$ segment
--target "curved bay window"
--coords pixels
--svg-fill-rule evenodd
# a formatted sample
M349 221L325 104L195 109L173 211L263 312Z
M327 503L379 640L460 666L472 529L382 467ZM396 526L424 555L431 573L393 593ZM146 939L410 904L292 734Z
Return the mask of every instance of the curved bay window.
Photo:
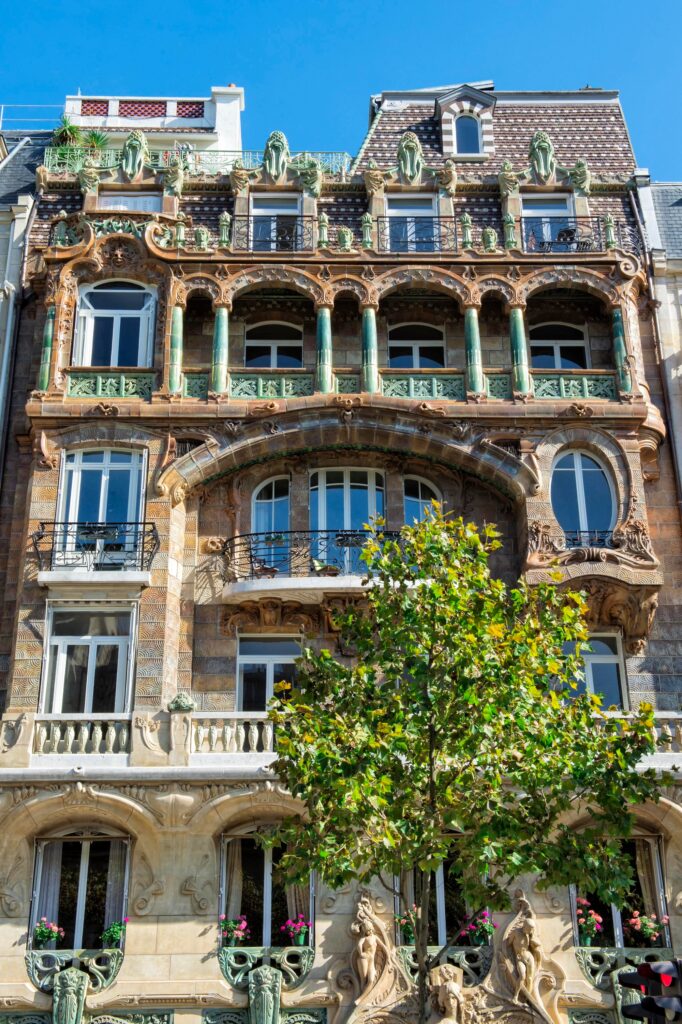
M302 330L289 324L281 323L267 323L251 327L246 329L244 365L248 368L301 368L303 364Z
M589 367L589 357L584 333L581 329L565 324L547 324L529 328L531 366L535 369L585 369Z
M313 944L311 929L307 929L299 938L292 937L286 929L286 922L299 920L301 916L306 923L311 922L312 892L312 879L308 884L285 885L278 880L275 869L282 854L281 848L265 849L252 836L224 836L224 892L223 911L227 921L236 921L243 914L246 918L249 936L245 944L250 946L277 947Z
M570 451L559 456L552 471L551 498L554 513L565 534L567 547L605 546L609 541L615 522L615 499L610 477L594 456L578 451Z
M433 487L420 478L414 477L407 477L404 481L404 522L409 525L424 520L428 508L435 502L441 502L441 497Z
M95 949L118 944L110 941L105 933L109 926L124 920L127 897L127 886L129 842L127 838L100 833L94 830L89 833L80 832L37 841L34 887L29 934L33 935L34 927L43 917L59 925L63 932L48 948L76 949L84 948Z
M574 893L573 907L575 938L578 945L636 948L664 947L670 945L659 836L639 834L623 843L624 849L630 861L634 883L623 909L619 909L614 905L606 905L592 893Z
M455 126L456 142L456 150L458 155L471 155L480 153L480 138L479 123L477 119L470 115L461 115L456 120Z
M384 516L384 475L377 470L347 469L324 469L312 472L310 479L310 527L314 534L312 541L313 563L317 571L326 574L363 574L366 567L360 556L366 537L365 526L376 516Z
M445 348L443 330L424 324L408 324L389 328L388 337L388 349L389 367L396 369L416 369L443 368L445 364Z
M84 287L80 290L77 325L72 362L75 366L102 367L148 367L152 365L155 299L153 291L138 284L120 281L112 281Z

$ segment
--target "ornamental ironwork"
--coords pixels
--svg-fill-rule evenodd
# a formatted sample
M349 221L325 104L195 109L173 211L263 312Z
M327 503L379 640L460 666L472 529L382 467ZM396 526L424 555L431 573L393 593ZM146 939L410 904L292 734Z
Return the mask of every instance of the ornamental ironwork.
M252 215L234 216L232 226L232 250L266 253L309 251L314 250L314 231L316 218L309 216L282 215Z
M589 947L580 946L575 948L576 959L585 977L598 989L608 991L612 986L612 973L628 966L634 966L646 962L654 962L671 959L673 955L673 950L668 948Z
M315 955L314 949L310 946L290 947L222 947L218 952L218 958L221 971L227 982L239 990L248 990L249 973L263 966L274 966L282 973L282 989L289 990L296 988L305 978L311 970Z
M101 523L79 522L56 522L51 524L42 522L32 536L32 542L41 570L77 570L98 571L149 570L159 547L159 536L155 523L141 522L121 522Z
M488 974L492 963L493 951L491 946L470 947L466 946L449 946L446 952L446 961L462 969L464 987L473 987L480 984ZM418 969L415 947L403 945L396 948L397 955L404 970L413 981L417 981ZM440 953L440 947L429 947L430 956L435 957Z
M457 237L457 220L453 217L425 216L379 216L377 220L377 243L378 251L383 252L416 254L425 253L456 253L458 248Z

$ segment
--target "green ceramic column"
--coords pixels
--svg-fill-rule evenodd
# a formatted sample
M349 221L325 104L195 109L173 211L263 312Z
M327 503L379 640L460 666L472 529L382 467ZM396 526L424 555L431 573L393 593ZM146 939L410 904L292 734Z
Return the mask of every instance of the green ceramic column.
M531 395L532 389L528 360L528 356L525 332L523 309L517 306L510 309L510 332L512 364L513 389L516 394L523 395Z
M56 311L55 305L50 305L47 309L46 319L43 331L40 369L38 375L37 390L44 392L48 390L49 386L50 372L54 333L54 326Z
M362 390L369 393L378 393L380 389L378 366L378 351L376 317L376 308L372 306L365 306L362 310Z
M225 306L218 306L215 310L212 357L211 374L209 389L213 393L222 395L228 392L228 366L229 358L228 354L229 338L229 308Z
M182 378L183 344L183 306L175 305L172 310L169 377L169 390L172 395L181 392Z
M628 364L629 360L626 345L622 310L618 308L613 308L612 316L613 352L619 388L622 393L628 394L632 393L632 378Z
M481 396L485 391L485 384L482 366L482 359L478 313L478 307L466 307L464 314L466 373L466 391Z
M316 363L316 390L323 394L327 394L333 392L332 346L331 319L331 306L321 306L317 308Z

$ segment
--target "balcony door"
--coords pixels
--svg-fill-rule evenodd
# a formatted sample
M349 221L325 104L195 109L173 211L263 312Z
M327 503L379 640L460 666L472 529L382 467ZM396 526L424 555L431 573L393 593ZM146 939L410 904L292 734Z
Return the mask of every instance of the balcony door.
M384 475L376 470L352 469L326 469L313 472L310 479L310 525L313 532L313 566L320 575L363 574L367 569L359 557L366 538L365 525L375 516L384 516Z
M391 252L431 252L440 249L440 240L437 234L437 222L434 213L434 206L432 197L406 196L387 197L386 208L388 223L389 247Z
M252 221L252 251L294 251L302 248L301 225L299 214L299 197L253 196L251 205Z
M561 252L574 251L578 246L578 236L569 196L537 195L539 196L524 196L522 200L524 249L528 252Z
M136 568L143 541L143 527L141 523L141 488L143 457L141 453L102 450L67 453L64 461L59 523L55 529L55 561L57 565L80 566L97 570L129 568Z

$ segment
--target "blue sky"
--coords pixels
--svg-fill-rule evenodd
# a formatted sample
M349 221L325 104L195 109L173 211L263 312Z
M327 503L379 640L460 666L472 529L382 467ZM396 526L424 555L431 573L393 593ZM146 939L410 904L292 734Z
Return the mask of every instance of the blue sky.
M655 180L682 180L682 52L682 6L678 0L571 3L523 3L518 0L485 0L428 4L414 0L316 0L240 0L166 0L158 5L64 0L34 0L29 4L0 0L5 13L0 40L0 103L61 103L67 93L163 95L205 95L211 85L238 84L247 90L243 127L244 148L260 148L271 129L283 129L292 148L357 150L366 127L369 94L385 89L408 88L490 79L501 89L572 89L588 85L619 89L639 165L648 166Z

